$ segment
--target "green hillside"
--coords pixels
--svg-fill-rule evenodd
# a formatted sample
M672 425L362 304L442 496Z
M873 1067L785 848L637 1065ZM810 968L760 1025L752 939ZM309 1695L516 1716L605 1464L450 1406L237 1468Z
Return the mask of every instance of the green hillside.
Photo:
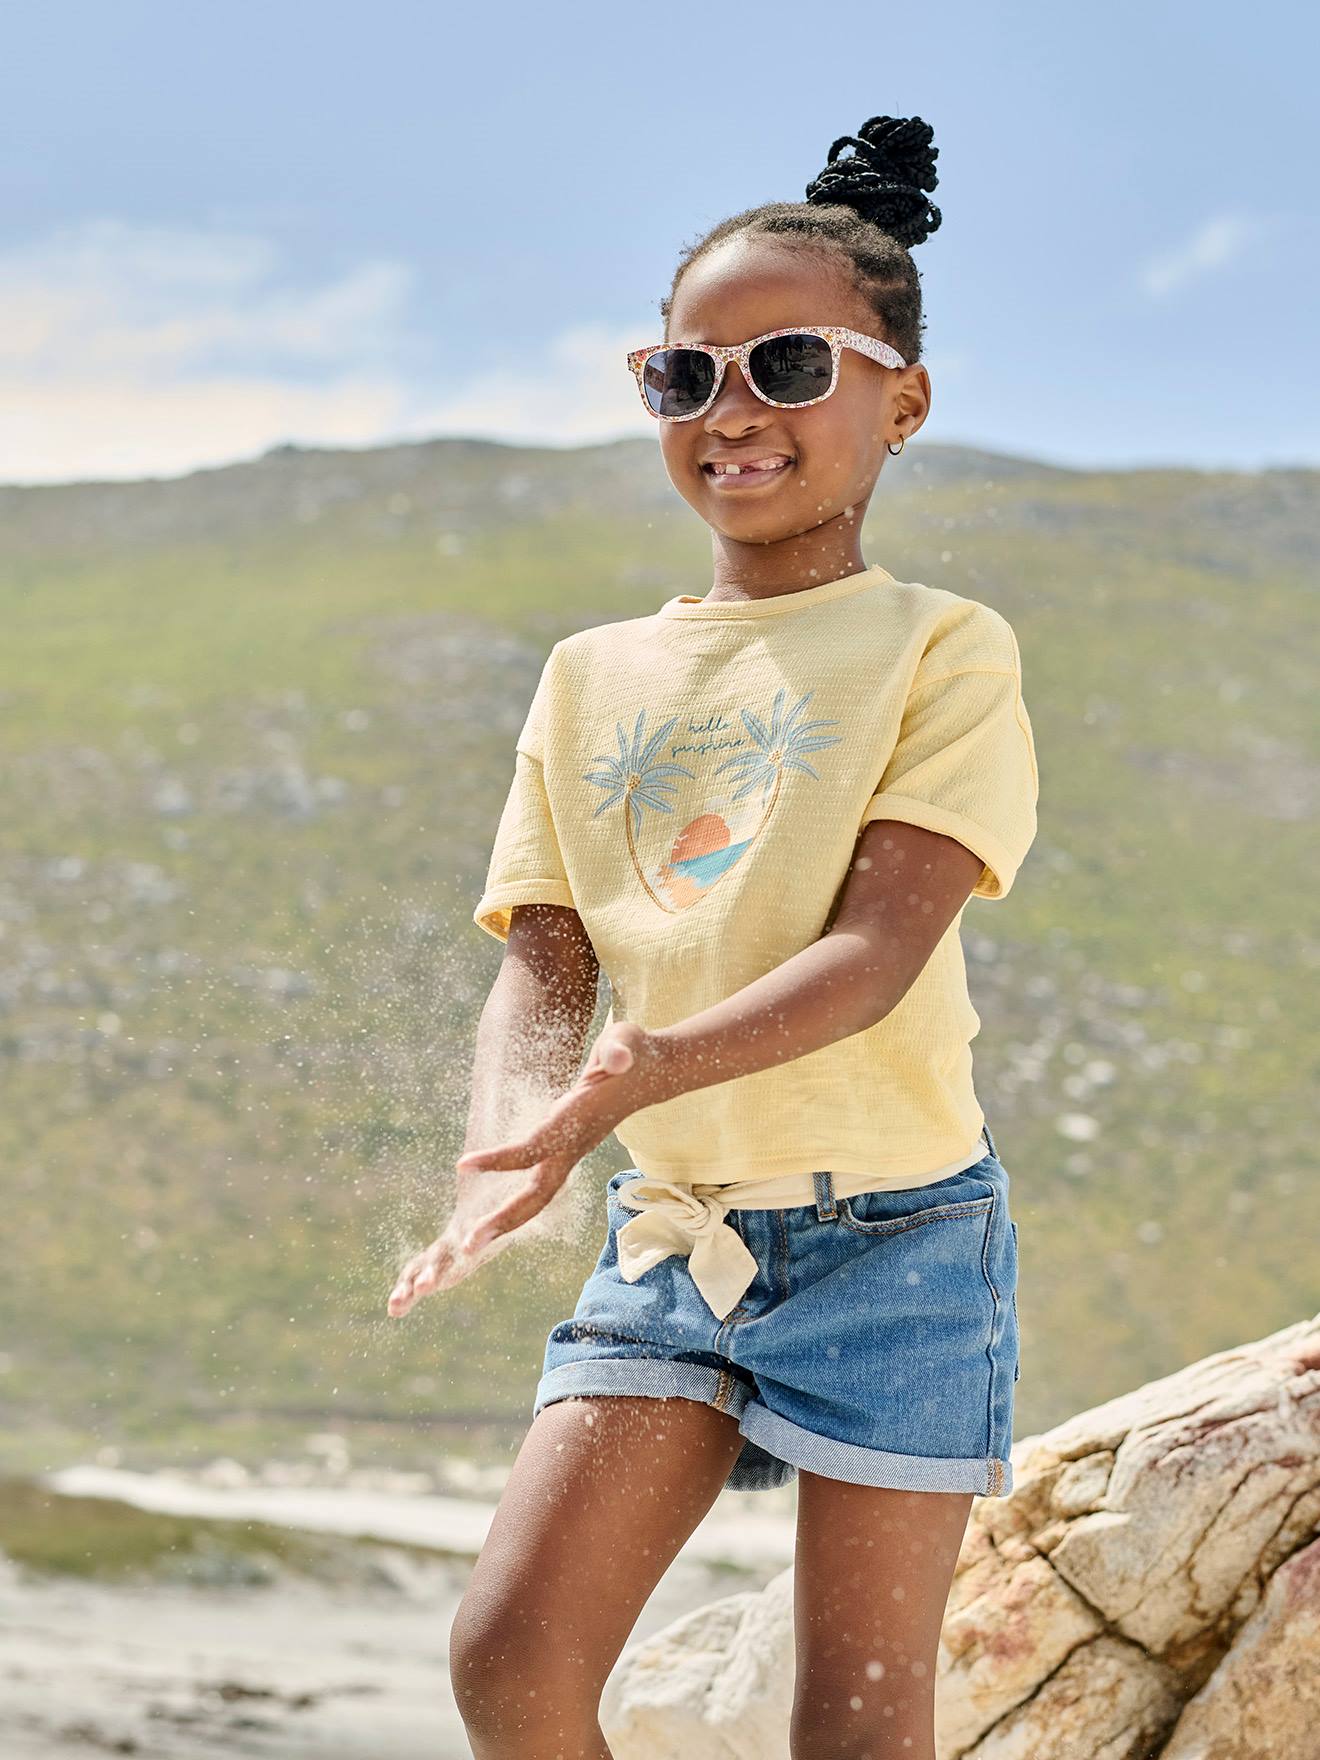
M10 1466L52 1463L105 1440L161 1448L217 1425L399 1424L447 1444L481 1419L526 1425L547 1328L569 1312L599 1244L603 1179L628 1158L611 1139L583 1168L582 1233L573 1246L513 1250L461 1288L391 1322L383 1307L401 1256L438 1232L466 1115L471 1037L500 949L470 923L527 703L549 644L584 624L637 615L709 583L709 534L672 491L650 440L558 452L456 440L352 452L282 448L255 462L169 481L0 488L0 814L0 1149L9 1187L0 1291L0 1402ZM1040 835L1008 901L969 903L963 935L980 1031L977 1087L1011 1178L1022 1249L1020 1435L1236 1340L1261 1336L1315 1308L1318 911L1315 900L1318 473L1084 472L931 444L890 462L867 521L867 562L995 604L1017 628L1041 772Z

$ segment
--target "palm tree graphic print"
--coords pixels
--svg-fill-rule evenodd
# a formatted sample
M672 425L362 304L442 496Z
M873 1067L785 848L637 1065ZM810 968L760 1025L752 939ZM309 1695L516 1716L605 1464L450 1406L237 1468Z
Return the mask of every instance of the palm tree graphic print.
M667 912L678 912L705 896L753 845L774 812L788 769L820 779L804 755L840 743L842 737L818 731L838 722L800 720L813 693L809 691L784 715L785 688L774 696L769 725L746 708L739 711L751 744L710 771L711 780L727 772L733 792L706 802L671 841L666 856L647 872L637 843L647 810L672 814L676 808L665 796L677 792L676 776L698 781L697 773L672 759L661 761L661 752L680 717L673 715L648 736L644 732L647 710L639 711L630 741L621 722L615 723L619 754L598 754L583 779L606 791L592 818L622 803L622 821L629 857L640 884L655 904ZM736 804L758 792L740 814Z

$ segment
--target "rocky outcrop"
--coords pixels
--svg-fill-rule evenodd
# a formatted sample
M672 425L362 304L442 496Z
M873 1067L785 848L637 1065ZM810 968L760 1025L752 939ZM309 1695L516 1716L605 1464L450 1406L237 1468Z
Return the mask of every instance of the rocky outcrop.
M1284 1760L1320 1760L1320 1315L1250 1345L1225 1350L1014 1445L1014 1493L975 1501L947 1605L936 1686L938 1760ZM786 1760L794 1667L791 1567L756 1594L733 1595L686 1617L623 1654L602 1700L601 1722L617 1760Z

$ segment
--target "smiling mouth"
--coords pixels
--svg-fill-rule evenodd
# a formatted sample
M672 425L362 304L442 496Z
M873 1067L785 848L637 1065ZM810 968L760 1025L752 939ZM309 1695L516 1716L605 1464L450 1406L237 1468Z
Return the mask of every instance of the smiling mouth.
M709 464L702 464L702 471L707 480L723 490L752 487L781 477L793 468L795 459L782 459L771 465L717 469Z

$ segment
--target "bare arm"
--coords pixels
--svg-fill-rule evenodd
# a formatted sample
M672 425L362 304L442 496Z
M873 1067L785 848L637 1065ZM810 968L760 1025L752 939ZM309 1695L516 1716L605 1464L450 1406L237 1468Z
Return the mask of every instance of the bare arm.
M980 857L953 838L902 821L884 820L863 827L833 918L817 941L713 1007L665 1028L647 1029L632 1021L615 1022L599 1038L583 1073L531 1132L463 1156L458 1171L532 1170L523 1188L476 1228L469 1240L473 1251L517 1228L541 1208L575 1162L632 1113L679 1094L734 1079L802 1056L877 1023L901 1001L969 896L985 865Z
M834 919L821 938L730 997L679 1023L647 1033L639 1061L640 1106L737 1077L797 1058L876 1024L900 1002L966 901L982 872L983 860L953 838L898 820L877 820L862 829Z
M489 1140L491 1134L527 1126L544 1112L547 1103L577 1079L587 1034L596 1008L599 966L594 950L575 909L556 905L514 906L504 956L480 1017L475 1042L466 1147ZM503 1195L497 1182L460 1168L454 1211L441 1235L402 1267L386 1306L390 1316L405 1315L421 1296L450 1287L469 1275L486 1256L469 1242L473 1226L493 1210Z
M572 1085L581 1066L587 1033L596 1009L599 966L595 952L575 909L556 905L515 905L503 959L479 1019L473 1055L472 1091L464 1145L465 1152L540 1116L549 1100Z

